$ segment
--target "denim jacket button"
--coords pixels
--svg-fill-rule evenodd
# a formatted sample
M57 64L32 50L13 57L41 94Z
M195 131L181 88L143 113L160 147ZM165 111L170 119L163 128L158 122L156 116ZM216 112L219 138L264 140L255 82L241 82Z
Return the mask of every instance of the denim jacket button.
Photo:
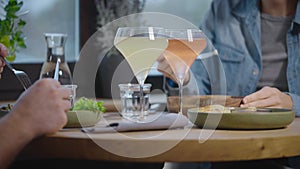
M259 71L257 70L259 69L254 69L253 71L253 75L257 76Z

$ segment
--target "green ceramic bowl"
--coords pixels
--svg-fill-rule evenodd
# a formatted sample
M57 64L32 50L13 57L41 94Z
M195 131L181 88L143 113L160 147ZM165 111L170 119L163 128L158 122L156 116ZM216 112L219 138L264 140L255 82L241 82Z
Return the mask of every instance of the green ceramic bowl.
M288 125L293 121L295 117L295 113L291 110L287 109L266 108L261 111L238 111L230 113L215 113L199 112L199 108L192 108L188 110L188 119L192 122L197 126L201 128L214 129L216 128L221 129L274 129L286 127Z
M66 126L65 124L64 128L73 128L88 127L93 126L98 122L101 120L102 114L101 112L96 112L85 110L77 110L75 111L71 111L67 112L67 116L68 120Z

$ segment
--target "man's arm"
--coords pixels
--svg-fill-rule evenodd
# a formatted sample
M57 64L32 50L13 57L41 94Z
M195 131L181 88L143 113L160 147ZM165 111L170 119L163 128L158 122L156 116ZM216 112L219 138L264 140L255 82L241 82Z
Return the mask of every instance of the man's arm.
M71 91L65 88L61 88L60 83L53 79L43 79L36 82L22 94L13 106L12 110L5 116L0 119L0 168L7 168L19 152L33 139L40 136L58 131L60 129L66 124L67 120L66 112L70 109L71 105L69 98Z

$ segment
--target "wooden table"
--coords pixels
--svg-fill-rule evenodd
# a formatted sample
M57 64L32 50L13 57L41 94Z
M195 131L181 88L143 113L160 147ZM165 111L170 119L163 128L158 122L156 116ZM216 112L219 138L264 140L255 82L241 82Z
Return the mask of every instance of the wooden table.
M42 158L49 159L54 158L90 160L100 160L138 162L163 162L167 161L174 162L199 162L212 161L210 162L225 161L250 160L286 157L300 155L300 146L298 146L300 141L300 118L296 118L293 123L286 128L270 130L207 130L195 128L191 128L168 130L131 132L117 133L86 134L77 129L60 131L52 135L37 139L27 146L21 154L21 158L30 159ZM203 135L205 136L210 135L207 140L203 139ZM117 118L111 114L109 118Z

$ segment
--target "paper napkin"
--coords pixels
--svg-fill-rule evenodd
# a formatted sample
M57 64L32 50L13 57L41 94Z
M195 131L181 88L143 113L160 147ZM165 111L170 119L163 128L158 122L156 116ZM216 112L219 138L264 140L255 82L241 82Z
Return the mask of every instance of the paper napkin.
M103 127L94 127L82 128L82 131L88 133L97 133L116 132L135 131L156 130L167 129L182 128L187 125L188 125L189 121L186 116L180 114L172 113L161 114L157 119L147 123L140 123L124 120L126 121L121 121L116 123L112 123L107 126Z

